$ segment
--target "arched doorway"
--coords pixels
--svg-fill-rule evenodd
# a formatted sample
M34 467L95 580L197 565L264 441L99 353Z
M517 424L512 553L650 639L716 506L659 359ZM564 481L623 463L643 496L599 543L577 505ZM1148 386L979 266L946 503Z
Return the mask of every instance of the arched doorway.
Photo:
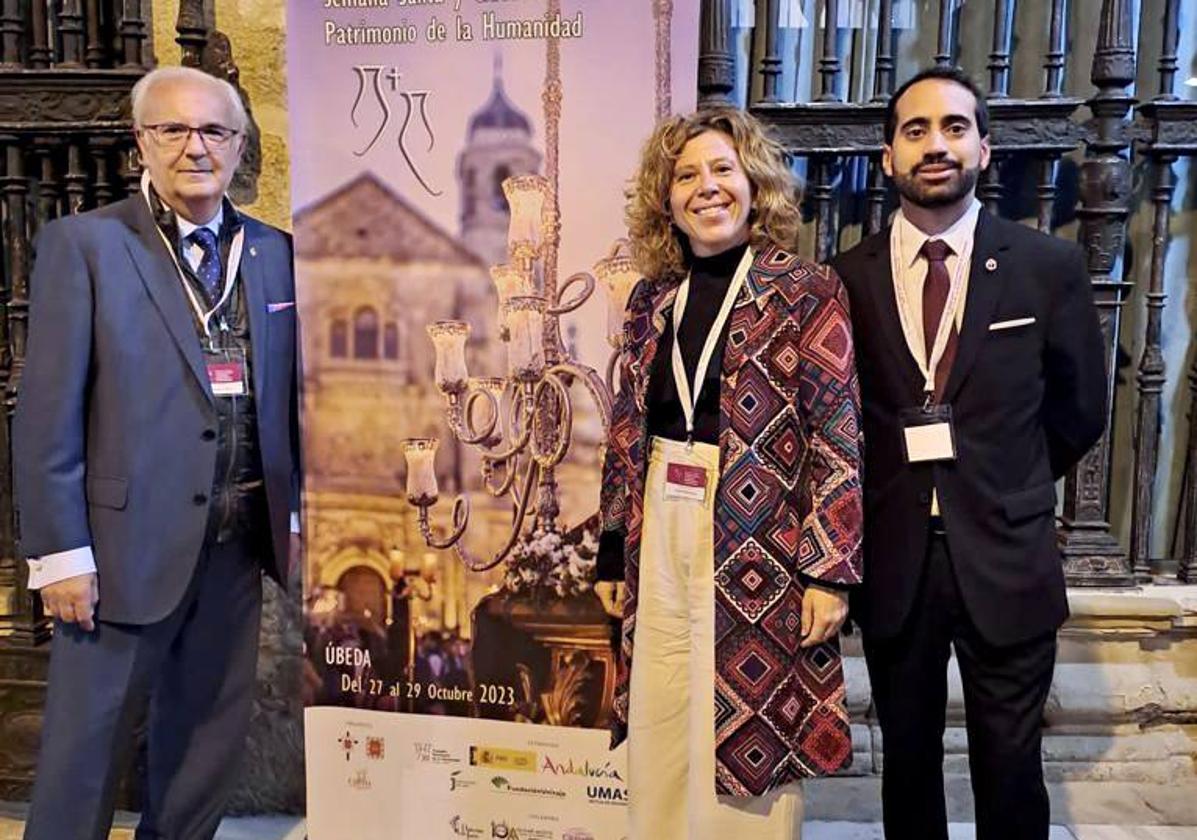
M379 626L385 626L388 613L387 606L388 587L385 580L372 568L365 566L355 566L345 571L337 581L336 587L345 594L345 608L347 613Z

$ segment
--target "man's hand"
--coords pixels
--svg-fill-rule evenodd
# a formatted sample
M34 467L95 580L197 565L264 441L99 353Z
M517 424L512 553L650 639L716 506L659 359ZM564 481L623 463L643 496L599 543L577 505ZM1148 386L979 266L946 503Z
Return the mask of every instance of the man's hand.
M624 615L624 606L626 595L626 584L621 581L599 581L594 584L594 590L606 612L614 618L622 619Z
M95 606L98 602L98 576L95 572L67 578L45 586L40 591L45 614L66 623L78 623L83 630L90 632L95 629L94 618Z
M803 638L800 646L805 649L825 642L835 637L847 617L848 611L848 592L824 588L811 584L806 590L803 597L801 630Z

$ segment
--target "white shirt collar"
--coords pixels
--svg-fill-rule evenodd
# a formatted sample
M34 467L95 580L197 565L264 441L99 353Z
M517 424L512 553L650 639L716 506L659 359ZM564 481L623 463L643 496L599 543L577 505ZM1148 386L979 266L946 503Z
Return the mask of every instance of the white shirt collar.
M201 227L207 228L219 237L220 230L223 218L223 200L214 216L208 221L201 225L194 224L177 213L175 214L176 222L178 227L179 235L181 241L185 240L192 232Z
M900 208L896 214L894 224L901 227L898 240L901 244L900 264L906 268L911 267L919 257L923 245L929 239L938 239L947 243L955 255L963 254L975 232L978 216L982 206L979 200L974 196L973 201L963 215L947 229L937 236L929 236L906 218Z

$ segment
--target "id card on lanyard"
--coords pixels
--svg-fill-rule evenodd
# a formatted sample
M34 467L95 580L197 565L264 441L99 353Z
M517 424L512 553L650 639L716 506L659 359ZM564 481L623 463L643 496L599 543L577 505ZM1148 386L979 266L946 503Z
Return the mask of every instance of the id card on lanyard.
M935 392L935 375L948 344L963 290L963 271L971 255L971 246L959 255L950 285L949 292L928 359L917 353L912 354L924 380L924 400L922 406L903 410L899 414L904 454L908 463L954 460L956 456L955 438L950 405L938 404ZM906 337L917 337L910 317L909 300L902 277L902 225L894 224L891 246L891 274L900 323ZM918 346L918 342L908 342Z
M672 316L673 338L671 360L672 373L683 413L686 429L686 442L688 447L693 445L694 421L698 398L714 352L740 290L744 285L753 260L753 250L749 247L745 251L726 292L722 304L706 337L695 371L693 384L687 380L679 343L679 332L689 294L690 280L689 274L681 285L676 296ZM665 498L703 501L709 484L706 467L689 464L667 463L666 473Z
M218 343L213 332L213 319L217 320L214 328L226 334L230 331L225 311L234 291L244 244L244 229L239 229L233 238L225 266L224 285L221 296L211 309L205 309L179 262L177 254L160 227L154 225L173 263L194 315L206 338L203 352L208 379L213 395L219 397L241 396L248 393L247 381L248 367L241 348L229 348L223 339ZM149 179L147 171L142 178L142 194L153 212L149 194Z
M246 371L246 364L240 349L227 348L222 351L205 350L205 361L210 385L214 396L222 397L243 395L247 394Z

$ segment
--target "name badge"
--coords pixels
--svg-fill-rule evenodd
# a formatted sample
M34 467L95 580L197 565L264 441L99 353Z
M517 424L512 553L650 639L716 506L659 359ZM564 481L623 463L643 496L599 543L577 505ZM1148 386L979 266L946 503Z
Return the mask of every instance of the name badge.
M222 348L204 348L204 360L212 394L217 397L232 397L245 395L249 393L247 377L248 366L244 355L237 346Z
M244 395L246 393L244 367L240 362L234 361L208 362L206 367L213 395L221 397Z
M950 405L932 405L924 408L915 408L902 411L899 416L902 429L904 452L907 463L912 463L956 460L956 450Z
M691 500L701 502L705 500L707 484L707 469L701 466L671 462L666 464L665 500L680 499Z

